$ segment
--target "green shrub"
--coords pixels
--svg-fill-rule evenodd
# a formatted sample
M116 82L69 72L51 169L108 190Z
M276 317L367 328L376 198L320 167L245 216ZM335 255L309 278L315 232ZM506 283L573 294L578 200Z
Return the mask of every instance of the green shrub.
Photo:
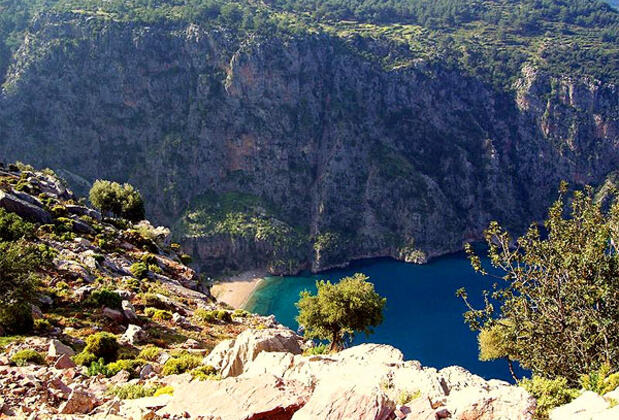
M191 376L195 379L202 381L206 380L217 379L217 371L214 367L209 365L200 366L190 371Z
M21 238L28 238L32 237L36 227L32 224L25 221L15 213L7 212L4 208L0 208L0 239L7 241L15 241Z
M236 309L233 314L234 317L238 317L243 318L247 317L251 314L250 313L242 309Z
M170 244L170 248L175 251L179 251L181 249L181 245L177 243L174 243L174 242Z
M45 362L43 355L36 351L31 349L26 349L17 352L10 358L11 362L18 366L25 366L29 364L44 364Z
M168 385L158 389L157 390L154 394L155 398L156 396L165 395L173 395L174 393L174 389L172 386Z
M117 293L110 290L104 289L93 291L85 302L88 306L104 306L116 309L121 308L122 300L121 296Z
M139 373L137 370L145 364L143 360L135 359L121 359L114 362L108 364L106 368L107 370L107 376L112 376L123 370L124 370L130 373L131 377L137 377Z
M23 304L19 305L0 306L0 325L4 328L7 333L18 334L32 331L34 327L34 321L32 317L32 310L29 304Z
M219 321L223 322L228 323L232 322L232 317L230 313L230 312L223 310L218 310L216 311L215 312L215 316Z
M154 273L158 274L162 274L163 272L163 271L158 265L154 264L150 264L149 266L148 264L148 270Z
M200 356L187 354L172 358L167 360L163 367L162 372L164 376L175 374L180 374L197 367L201 365L202 359Z
M415 392L410 392L406 390L402 390L398 395L396 402L400 405L405 405L418 398L421 394L420 389Z
M158 296L154 293L146 293L142 295L142 299L146 307L147 306L154 307L158 309L169 309L169 305L165 302Z
M531 395L537 399L537 406L535 418L540 419L547 419L550 411L554 408L561 405L567 404L579 395L579 390L568 388L567 383L567 379L561 377L551 380L536 375L531 379L525 379L519 384L526 389Z
M85 366L90 366L93 362L97 361L97 357L92 353L84 351L81 352L73 357L73 361L78 365Z
M304 351L304 355L309 356L319 355L326 354L329 352L329 347L325 344L320 344L313 347L309 348Z
M151 387L143 385L135 384L126 384L112 387L108 390L108 394L116 396L121 399L136 399L153 396L158 389L155 387Z
M100 374L106 376L111 376L106 366L105 362L106 361L102 358L99 359L92 362L91 363L88 368L88 376L95 376Z
M86 346L84 351L94 354L98 358L104 358L107 362L111 362L115 360L119 349L119 345L114 335L106 332L99 332L86 338Z
M148 307L144 309L144 313L147 317L152 318L152 316L156 313L157 309L153 307Z
M157 264L157 259L155 255L151 253L144 253L140 259L141 261L142 262L147 265L153 264Z
M33 327L34 325L34 330L41 332L48 331L52 329L52 325L51 324L47 319L41 318L42 319L38 319L34 320Z
M130 268L130 271L135 278L142 279L147 277L148 272L148 268L146 264L142 262L135 262L137 263L132 264Z
M162 349L158 347L153 346L149 346L144 348L139 352L138 358L143 359L149 361L157 361L162 352Z
M152 319L158 321L167 321L172 319L173 318L173 314L166 310L164 310L156 309L152 316Z
M188 265L192 263L192 258L190 255L186 254L181 254L180 257L181 262L186 265Z
M215 316L213 312L205 309L199 308L194 311L193 317L197 320L201 322L212 322L215 320Z
M595 392L601 395L603 395L616 389L619 385L619 372L611 374L611 368L609 364L604 364L597 370L582 376L581 377L579 382L583 389Z

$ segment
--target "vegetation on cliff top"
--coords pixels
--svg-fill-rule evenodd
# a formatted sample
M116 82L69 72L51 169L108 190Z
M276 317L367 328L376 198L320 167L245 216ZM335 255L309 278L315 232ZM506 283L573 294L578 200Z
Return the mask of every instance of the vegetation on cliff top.
M99 19L148 23L193 22L212 27L227 27L243 37L249 34L264 34L269 36L309 34L322 32L331 33L346 41L352 49L363 38L383 39L388 53L380 54L362 48L359 53L393 68L411 65L418 58L435 60L456 65L502 88L510 88L524 63L530 62L557 74L587 74L608 81L618 81L617 44L619 25L619 14L607 4L596 0L523 0L519 1L411 0L372 1L368 0L272 0L262 3L246 1L200 0L26 0L0 0L0 71L3 75L12 54L18 46L31 18L41 12L72 13L94 17Z

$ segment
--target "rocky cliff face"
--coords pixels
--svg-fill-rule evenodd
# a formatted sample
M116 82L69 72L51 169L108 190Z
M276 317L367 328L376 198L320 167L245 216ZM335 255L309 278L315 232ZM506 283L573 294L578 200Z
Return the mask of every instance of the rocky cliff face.
M30 29L7 75L0 100L0 154L6 159L19 159L60 169L73 185L85 185L96 178L130 181L146 195L150 216L158 222L172 224L206 271L267 267L274 272L289 272L304 268L318 270L366 256L390 256L414 262L461 248L463 241L475 239L492 218L517 229L541 216L561 178L578 184L599 182L619 164L618 98L616 86L591 80L553 77L526 66L513 94L498 91L458 70L423 62L388 70L359 52L388 55L378 42L366 39L343 39L327 35L300 35L287 38L254 36L241 40L224 31L207 31L197 26L145 25L104 21L75 15L43 16ZM229 194L245 193L244 206Z

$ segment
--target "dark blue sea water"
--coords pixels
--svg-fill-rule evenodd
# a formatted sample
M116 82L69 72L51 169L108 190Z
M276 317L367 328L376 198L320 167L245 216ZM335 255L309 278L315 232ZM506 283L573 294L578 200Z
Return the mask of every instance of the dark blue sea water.
M476 336L463 321L464 303L454 294L459 287L466 287L472 301L481 306L483 289L490 289L495 279L484 277L474 272L464 253L438 258L425 265L408 264L387 259L378 259L355 262L346 268L333 270L315 275L310 274L291 277L268 277L259 287L246 305L246 309L265 315L274 314L279 322L295 330L299 327L295 320L297 310L294 304L299 298L299 293L303 290L316 291L315 280L324 279L334 281L357 272L365 273L375 285L376 291L387 298L384 321L368 339L363 335L355 337L355 343L370 342L390 344L400 349L408 360L419 360L423 365L439 368L455 365L459 365L487 379L494 378L512 381L505 361L479 362Z

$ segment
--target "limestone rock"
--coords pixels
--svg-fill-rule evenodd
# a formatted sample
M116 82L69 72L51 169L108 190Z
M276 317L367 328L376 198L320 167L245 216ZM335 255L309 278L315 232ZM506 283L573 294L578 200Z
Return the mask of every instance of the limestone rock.
M609 401L596 393L589 391L585 391L580 396L569 403L552 410L549 415L550 420L613 420L619 418L619 405L611 408Z
M143 339L144 335L144 330L140 326L133 324L129 324L125 332L119 340L121 343L125 343L129 344L134 345L138 343Z
M181 416L188 415L192 417L202 416L206 420L241 420L258 419L267 420L290 419L293 413L304 405L309 394L308 389L293 381L286 381L270 375L264 375L259 377L249 378L230 378L219 381L210 381L194 382L176 387L173 396L167 406L158 411L157 415Z
M8 211L15 213L23 218L36 223L46 224L52 222L52 218L50 214L40 207L32 204L4 191L0 191L0 207L2 207Z
M364 420L386 420L391 418L395 408L394 404L380 388L378 382L366 381L362 378L343 380L334 378L330 381L324 380L319 383L306 405L293 416L291 420L343 420L347 419Z
M117 323L122 323L124 322L124 318L123 314L119 311L108 307L104 307L102 312L104 316Z
M48 351L48 356L54 358L58 357L62 355L73 356L75 355L75 351L70 347L58 340L54 339L50 343Z
M62 414L87 414L94 409L95 405L95 400L93 396L88 393L84 391L78 390L73 390L68 399L60 408L59 413Z
M77 366L76 365L73 361L70 356L66 354L62 354L55 363L54 366L57 369L67 369L74 368Z
M222 377L237 376L243 373L245 364L254 360L260 352L289 352L293 354L298 354L302 353L300 345L302 339L290 330L281 328L280 329L246 330L239 334L233 342L223 342L213 350L212 354L205 358L204 363L220 369Z

